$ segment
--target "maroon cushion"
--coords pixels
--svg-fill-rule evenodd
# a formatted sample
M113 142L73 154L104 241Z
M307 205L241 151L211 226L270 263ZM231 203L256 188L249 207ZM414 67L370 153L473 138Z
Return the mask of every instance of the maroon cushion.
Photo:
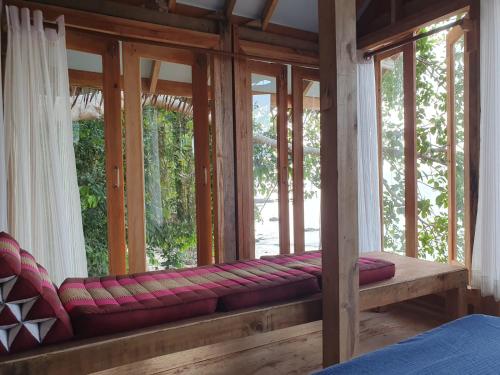
M272 256L266 256L261 258L286 267L300 270L316 276L321 283L322 266L321 261L321 251L311 251L300 254L296 254ZM375 258L364 257L360 257L358 261L359 269L359 284L363 285L388 279L394 277L395 271L395 265L391 262Z
M0 353L12 353L34 348L41 345L65 341L73 337L72 327L69 317L57 295L56 289L50 280L46 271L42 266L38 265L31 254L21 249L19 253L21 268L19 274L3 279L0 283Z
M71 318L76 335L80 337L88 337L131 330L207 314L215 312L218 296L199 283L193 282L184 276L185 270L177 271L161 271L123 276L111 276L99 278L78 278L65 280L59 289L59 295Z
M0 236L0 279L20 275L21 270L20 247L16 240L6 233L1 231Z

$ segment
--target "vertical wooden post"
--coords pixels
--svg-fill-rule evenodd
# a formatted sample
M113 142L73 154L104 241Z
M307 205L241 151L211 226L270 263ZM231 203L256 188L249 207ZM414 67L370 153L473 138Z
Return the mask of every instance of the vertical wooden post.
M237 205L238 259L251 259L255 257L254 211L253 200L253 166L252 162L253 148L253 139L251 97L251 79L247 64L247 60L242 57L236 56L234 60L234 108L235 134L236 167ZM233 53L237 54L240 52L238 27L233 26Z
M232 57L216 55L213 58L212 68L213 112L213 119L214 185L214 205L216 226L215 235L215 247L216 263L236 260L236 205L235 188L234 127L233 102L233 82ZM232 36L230 26L225 23L220 25L221 29L221 35L220 50L228 52L232 51Z
M289 215L288 166L289 168L288 157L288 128L287 121L288 96L287 73L287 66L282 66L278 79L277 96L278 117L277 118L278 125L277 142L278 164L278 185L279 207L279 236L280 254L290 254L290 238Z
M322 187L321 202L322 229L323 297L323 365L326 366L350 359L355 352L358 340L359 322L359 272L357 262L358 257L357 172L357 154L356 35L356 15L355 2L351 0L319 0L319 23L321 106L321 183Z
M479 179L480 138L480 43L480 1L471 3L468 17L472 20L473 29L465 33L465 49L464 64L465 68L464 87L464 104L465 108L464 119L465 157L464 163L465 169L464 184L465 190L464 194L465 198L465 265L470 271L472 263L472 252L474 241L478 203Z
M376 84L376 95L377 117L377 131L378 153L378 161L379 193L379 197L381 225L381 251L385 250L384 249L384 211L383 192L384 194L383 185L383 148L382 135L383 131L382 126L382 79L381 60L377 55L374 58L375 80Z
M103 81L105 136L105 154L106 168L108 225L109 273L114 275L126 273L125 215L124 200L124 180L122 150L121 98L120 50L118 41L111 41L106 44L103 54Z
M292 118L293 126L292 149L293 175L293 212L294 234L294 253L301 253L305 251L304 217L304 196L303 147L303 110L304 82L298 68L294 66L292 69Z
M143 132L142 123L141 92L140 56L136 52L133 43L122 43L124 77L124 98L126 141L126 154L127 166L126 170L127 192L128 241L129 273L145 272L146 268L146 240L145 217L144 166Z
M210 167L209 130L208 71L207 56L203 53L196 56L192 69L193 93L193 110L195 157L196 203L197 244L198 266L208 265L212 263L212 227L211 194Z
M406 255L410 257L417 257L418 240L417 227L418 212L417 209L417 163L416 140L416 68L415 43L410 43L403 47L404 85L404 145L405 167L405 212L406 238L405 243L406 251Z

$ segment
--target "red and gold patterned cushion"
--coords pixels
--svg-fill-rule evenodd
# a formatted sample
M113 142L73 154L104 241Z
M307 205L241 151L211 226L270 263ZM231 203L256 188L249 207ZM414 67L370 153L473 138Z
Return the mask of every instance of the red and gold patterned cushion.
M272 256L266 256L261 258L283 266L303 271L316 276L321 283L322 268L321 257L321 251L311 251L300 254L296 254ZM392 278L395 273L395 265L391 262L379 259L364 257L360 257L358 261L359 267L359 275L360 285L363 285Z
M19 271L15 266L10 274L4 272L0 282L0 353L12 353L34 348L42 345L65 341L73 337L72 327L67 313L59 300L56 289L49 279L47 272L42 266L38 265L31 254L19 248L10 235L7 240L17 249L17 256L0 257L0 266L5 272L10 266L4 264L19 257Z

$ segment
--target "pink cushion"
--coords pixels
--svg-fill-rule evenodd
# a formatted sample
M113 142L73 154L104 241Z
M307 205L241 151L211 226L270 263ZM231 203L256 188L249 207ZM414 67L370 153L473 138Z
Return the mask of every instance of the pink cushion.
M322 268L321 259L321 251L311 251L300 254L296 254L272 256L266 256L261 258L277 264L306 272L316 276L321 283ZM393 263L380 259L365 257L360 257L358 261L359 267L359 281L360 285L363 285L388 279L394 277L395 271L395 266Z
M0 236L0 279L20 274L21 270L20 247L16 240L6 233L1 231Z

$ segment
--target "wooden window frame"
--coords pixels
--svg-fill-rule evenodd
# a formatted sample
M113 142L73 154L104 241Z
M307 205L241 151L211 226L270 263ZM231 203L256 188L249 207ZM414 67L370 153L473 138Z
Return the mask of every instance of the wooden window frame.
M319 82L320 78L318 70L293 66L292 69L292 154L293 176L293 221L294 225L293 229L294 237L294 253L299 254L305 252L305 237L304 214L304 162L303 129L304 125L303 120L304 98L304 80L315 81Z
M207 265L213 263L212 248L212 216L210 170L210 153L208 141L199 143L202 139L209 140L208 63L207 55L197 54L185 50L133 42L122 42L124 73L124 103L125 113L127 172L127 199L128 219L129 273L145 272L147 267L146 254L144 157L141 94L142 96L142 82L140 68L140 58L146 58L187 65L192 67L192 85L193 115L195 146L195 163L197 254L198 265Z
M289 165L288 160L288 118L287 114L288 104L287 66L279 64L262 62L251 60L247 62L247 75L249 95L248 94L250 117L252 116L252 109L251 74L258 74L276 78L277 118L277 149L278 193L279 215L279 240L280 254L290 254L290 238L288 184L288 169ZM251 177L249 182L253 188L253 163ZM253 160L253 146L249 157ZM253 133L253 120L250 123ZM255 241L254 244L253 255L255 255ZM252 194L252 210L253 208L253 192Z
M109 274L126 274L125 208L124 203L124 183L122 137L121 108L121 90L119 41L112 38L100 37L80 31L69 29L66 32L67 49L101 55L103 70L101 86L104 100L104 124L106 180L107 226L108 247L109 255Z

